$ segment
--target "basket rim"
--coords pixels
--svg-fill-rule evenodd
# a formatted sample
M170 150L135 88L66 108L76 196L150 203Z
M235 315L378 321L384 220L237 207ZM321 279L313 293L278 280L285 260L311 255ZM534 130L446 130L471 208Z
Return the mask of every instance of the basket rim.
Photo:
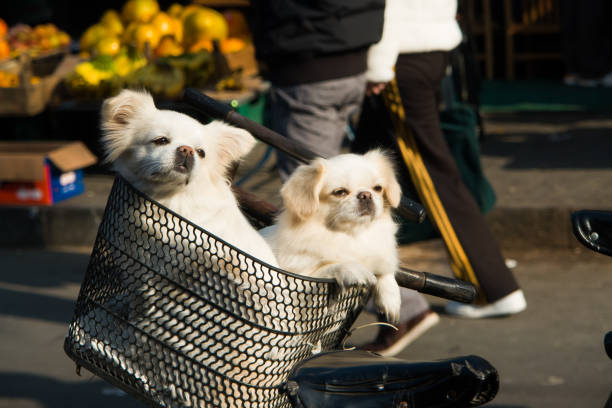
M246 252L191 221L183 216L170 209L136 188L126 179L121 174L116 174L112 189L114 190L119 182L123 183L139 196L159 207L163 209L172 215L178 218L194 228L203 232L208 236L236 251L246 257L270 269L282 274L295 278L318 283L332 283L337 284L336 280L332 278L321 278L298 274L281 268L273 266Z

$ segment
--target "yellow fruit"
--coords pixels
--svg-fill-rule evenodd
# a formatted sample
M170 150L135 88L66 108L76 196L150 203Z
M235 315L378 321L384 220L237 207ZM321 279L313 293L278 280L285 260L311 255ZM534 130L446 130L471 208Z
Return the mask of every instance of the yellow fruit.
M69 45L70 41L70 37L66 32L60 31L58 34L58 35L60 46L65 46Z
M175 39L180 43L184 42L183 41L183 24L181 20L176 18L175 17L172 21L173 27L173 31Z
M227 36L228 30L227 23L222 14L212 9L204 7L193 12L187 16L183 22L183 41L188 47L202 40L206 39L223 41Z
M148 64L147 63L147 59L143 58L130 58L126 52L122 52L113 60L115 69L115 73L121 77L124 77Z
M6 34L8 30L8 26L6 22L1 18L0 19L0 38L3 38Z
M232 37L228 37L220 43L220 48L221 52L225 54L239 51L243 49L246 45L245 41L239 38Z
M183 47L171 36L164 36L160 42L154 53L157 57L174 56L183 55L184 51Z
M118 37L104 37L98 41L98 43L94 47L93 51L98 55L105 55L114 56L118 54L120 50L120 45L121 47L120 41Z
M203 6L196 4L190 4L184 7L183 8L180 17L181 20L185 20L185 18L193 12L196 11L200 10L204 8Z
M106 28L108 32L114 35L120 35L124 32L124 27L120 17L117 11L111 9L106 11L101 18L100 23Z
M177 3L173 3L167 10L167 14L175 18L180 18L181 15L183 10L183 6L181 4Z
M49 43L50 49L55 49L60 47L61 46L59 34L55 33L57 34L53 34L48 37L48 41Z
M0 71L0 88L15 87L19 86L19 78L17 74L3 71Z
M132 39L138 50L143 51L146 43L149 43L151 50L155 49L159 43L160 37L157 31L153 25L149 24L139 24L134 30Z
M213 52L213 44L211 40L207 39L204 39L197 42L189 47L189 52L194 53L195 53L201 50L205 50L209 52Z
M174 19L164 12L160 12L155 15L151 22L151 23L155 28L160 36L161 37L169 34L173 34L175 26Z
M122 17L125 22L135 22L148 23L159 11L159 5L156 0L128 0L124 5L122 11Z
M245 17L241 11L233 9L230 9L223 12L223 15L226 20L228 24L228 37L246 37L250 36L250 30L247 22Z
M0 39L0 60L2 60L8 58L10 54L10 48L8 42Z
M121 17L120 14L115 10L113 9L107 9L103 14L100 20L100 22L104 22L108 20L112 20L119 19L120 21Z
M80 42L80 47L82 51L90 51L97 43L101 38L108 36L108 33L105 27L100 24L94 24L85 31L81 37Z
M129 44L133 43L133 38L134 32L139 25L139 23L133 22L126 26L122 35L121 38L122 43Z
M111 78L114 74L110 71L102 71L97 69L93 66L91 62L83 62L75 67L75 74L83 79L87 84L92 85L97 85L103 80Z

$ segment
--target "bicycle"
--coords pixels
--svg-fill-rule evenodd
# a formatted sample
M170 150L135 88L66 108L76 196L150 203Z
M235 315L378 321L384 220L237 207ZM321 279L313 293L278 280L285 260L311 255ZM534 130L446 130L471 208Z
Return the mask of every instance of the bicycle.
M341 291L333 280L304 277L265 264L160 205L117 177L110 194L64 345L65 351L77 364L151 405L162 407L186 406L211 407L452 407L478 406L493 399L499 387L498 371L485 360L476 356L464 356L436 362L409 362L364 351L338 349L350 332L351 327L370 296L370 288L359 285ZM207 114L246 129L262 140L305 161L315 156L302 146L290 145L269 129L243 118L231 109L193 90L186 90L185 100ZM396 275L399 284L437 296L471 303L476 297L476 288L468 283L427 273L403 269ZM272 218L256 203L245 207L247 216L260 228ZM418 203L403 199L402 211L405 216L418 222L425 214ZM253 267L264 271L261 279L235 280ZM249 203L248 196L242 195L241 204Z

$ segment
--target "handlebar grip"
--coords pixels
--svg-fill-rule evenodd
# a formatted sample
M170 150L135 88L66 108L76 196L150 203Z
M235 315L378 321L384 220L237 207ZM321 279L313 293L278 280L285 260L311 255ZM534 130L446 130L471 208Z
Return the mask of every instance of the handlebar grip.
M410 222L421 223L425 220L426 216L426 212L423 206L419 203L402 195L399 206L395 210L397 214L398 214Z
M187 88L184 93L184 100L191 105L201 110L214 118L226 120L228 116L233 110L231 106L220 102L212 98L207 95L192 88Z
M307 163L316 158L317 156L301 143L289 139L270 129L239 114L230 106L207 96L201 92L191 88L187 88L183 96L184 101L213 118L223 120L230 124L249 131L253 136L266 143L282 151L297 160L303 163Z
M302 143L289 139L270 129L241 115L232 109L232 107L216 100L193 88L187 88L184 93L184 101L211 117L223 120L230 124L249 131L253 136L302 162L306 164L318 156ZM421 204L406 197L402 196L399 207L394 210L405 219L412 222L421 223L425 218L425 211Z
M416 271L401 267L395 276L399 285L408 288L416 290L419 292L439 297L464 303L472 303L476 298L478 294L478 290L476 286L468 282L429 273Z

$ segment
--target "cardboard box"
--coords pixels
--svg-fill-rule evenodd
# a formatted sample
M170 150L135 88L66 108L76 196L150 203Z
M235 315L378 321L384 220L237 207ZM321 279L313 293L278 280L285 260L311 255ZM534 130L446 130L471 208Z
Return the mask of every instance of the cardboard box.
M95 155L81 142L68 142L57 141L53 142L0 142L0 204L37 205L50 205L73 196L80 194L84 191L83 173L82 169L97 162Z

